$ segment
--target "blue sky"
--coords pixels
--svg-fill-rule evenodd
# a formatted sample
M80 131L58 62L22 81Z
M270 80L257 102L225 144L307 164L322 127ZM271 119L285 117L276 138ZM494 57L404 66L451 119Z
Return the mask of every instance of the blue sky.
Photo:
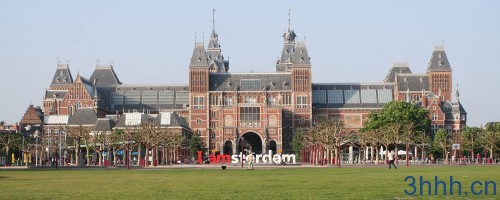
M408 60L413 72L425 73L434 44L445 44L445 48L453 70L453 91L458 86L461 101L468 113L468 125L478 126L489 121L500 121L500 106L497 102L500 98L500 68L499 64L500 52L500 3L495 1L393 1L243 1L42 1L0 1L0 62L2 94L0 100L0 119L9 123L19 121L29 104L40 105L45 91L49 85L57 66L57 58L64 62L68 60L74 77L78 73L89 78L98 60L102 63L112 62L121 81L126 84L188 84L188 66L195 40L208 42L208 38L212 28L212 8L216 9L216 27L225 57L230 57L230 72L274 72L276 60L280 54L283 41L281 36L287 27L288 9L292 9L291 24L301 42L305 38L312 64L314 82L382 82L393 61Z

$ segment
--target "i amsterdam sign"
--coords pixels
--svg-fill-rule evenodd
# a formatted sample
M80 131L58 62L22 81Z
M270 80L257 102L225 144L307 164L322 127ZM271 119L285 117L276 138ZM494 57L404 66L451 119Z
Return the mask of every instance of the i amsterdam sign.
M271 149L270 151L269 149L268 154L256 154L254 158L255 163L260 163L269 164L285 162L288 163L296 163L296 158L294 154L275 154L273 155ZM242 153L234 155L209 155L210 163L213 164L226 163L230 163L234 164L244 162L248 162L248 159L246 155L242 155ZM201 151L197 151L198 164L203 162L203 152Z

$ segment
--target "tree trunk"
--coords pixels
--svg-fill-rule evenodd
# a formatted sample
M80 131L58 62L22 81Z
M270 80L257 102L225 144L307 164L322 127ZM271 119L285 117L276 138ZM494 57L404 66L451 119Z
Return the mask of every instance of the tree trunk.
M448 164L448 153L446 148L443 148L443 153L445 154L444 158L445 156L445 160L444 164Z
M101 150L102 152L101 148L100 150L98 153L98 160L99 158L98 164L101 168L102 164L102 154ZM102 147L98 147L100 148Z
M136 165L140 165L141 157L141 152L142 154L141 149L141 143L139 143L137 147L138 149L138 164Z
M379 158L380 154L378 153L380 153L378 148L378 144L376 147L375 145L375 160L376 158L375 163L378 164L379 162Z
M144 158L145 160L144 167L148 167L149 165L149 147L150 149L149 143L146 144L145 153L145 158Z
M489 149L490 153L490 159L493 159L493 148L494 150L493 144L492 147L491 145Z
M85 155L87 164L85 165L90 166L90 159L89 152L90 154L90 149L87 142L85 140L86 150L86 157Z
M116 156L116 152L114 148L113 149L113 165L116 166L117 166L117 164L116 161L117 163Z
M79 141L77 140L75 140L75 162L76 166L79 166L80 162L79 164Z

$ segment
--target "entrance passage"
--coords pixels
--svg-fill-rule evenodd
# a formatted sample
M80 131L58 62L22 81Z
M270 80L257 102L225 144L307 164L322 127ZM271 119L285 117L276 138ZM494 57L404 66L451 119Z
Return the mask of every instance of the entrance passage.
M241 151L241 146L243 143L245 149L248 151L252 150L251 151L256 154L262 154L262 141L260 137L260 136L255 133L251 132L249 132L242 135L242 136L244 139L242 143L240 140L240 147L239 145L240 150L238 151Z
M231 155L233 154L232 147L232 143L231 141L227 141L224 143L223 154L227 155Z
M275 141L270 141L269 144L269 151L270 149L273 153L274 154L278 153L277 152L277 146Z

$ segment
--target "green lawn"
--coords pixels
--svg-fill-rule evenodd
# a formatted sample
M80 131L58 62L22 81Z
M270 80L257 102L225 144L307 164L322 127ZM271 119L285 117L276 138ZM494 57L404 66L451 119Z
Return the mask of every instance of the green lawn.
M111 170L91 169L78 170L74 169L58 170L0 170L0 199L140 199L371 199L420 198L419 189L414 196L407 196L404 192L405 188L411 192L410 181L404 181L405 177L413 175L416 179L417 190L419 182L419 176L423 176L424 180L430 181L434 191L434 175L449 184L449 178L453 175L453 180L462 182L462 199L474 197L470 191L470 184L474 181L494 181L500 185L500 166L495 166L475 166L413 167L407 168L400 166L396 171L378 167L372 168L363 167L337 168L279 168L257 169L252 171L232 169L223 171L219 169L172 169L150 170L131 170L115 169ZM478 197L493 199L499 199L500 194L492 195L494 188L490 187L488 196L483 195ZM423 198L434 198L437 196L428 196L425 191ZM444 198L441 186L439 198ZM460 198L454 194L453 199ZM485 188L477 187L476 191ZM466 197L463 192L469 192ZM459 190L455 187L455 193Z

